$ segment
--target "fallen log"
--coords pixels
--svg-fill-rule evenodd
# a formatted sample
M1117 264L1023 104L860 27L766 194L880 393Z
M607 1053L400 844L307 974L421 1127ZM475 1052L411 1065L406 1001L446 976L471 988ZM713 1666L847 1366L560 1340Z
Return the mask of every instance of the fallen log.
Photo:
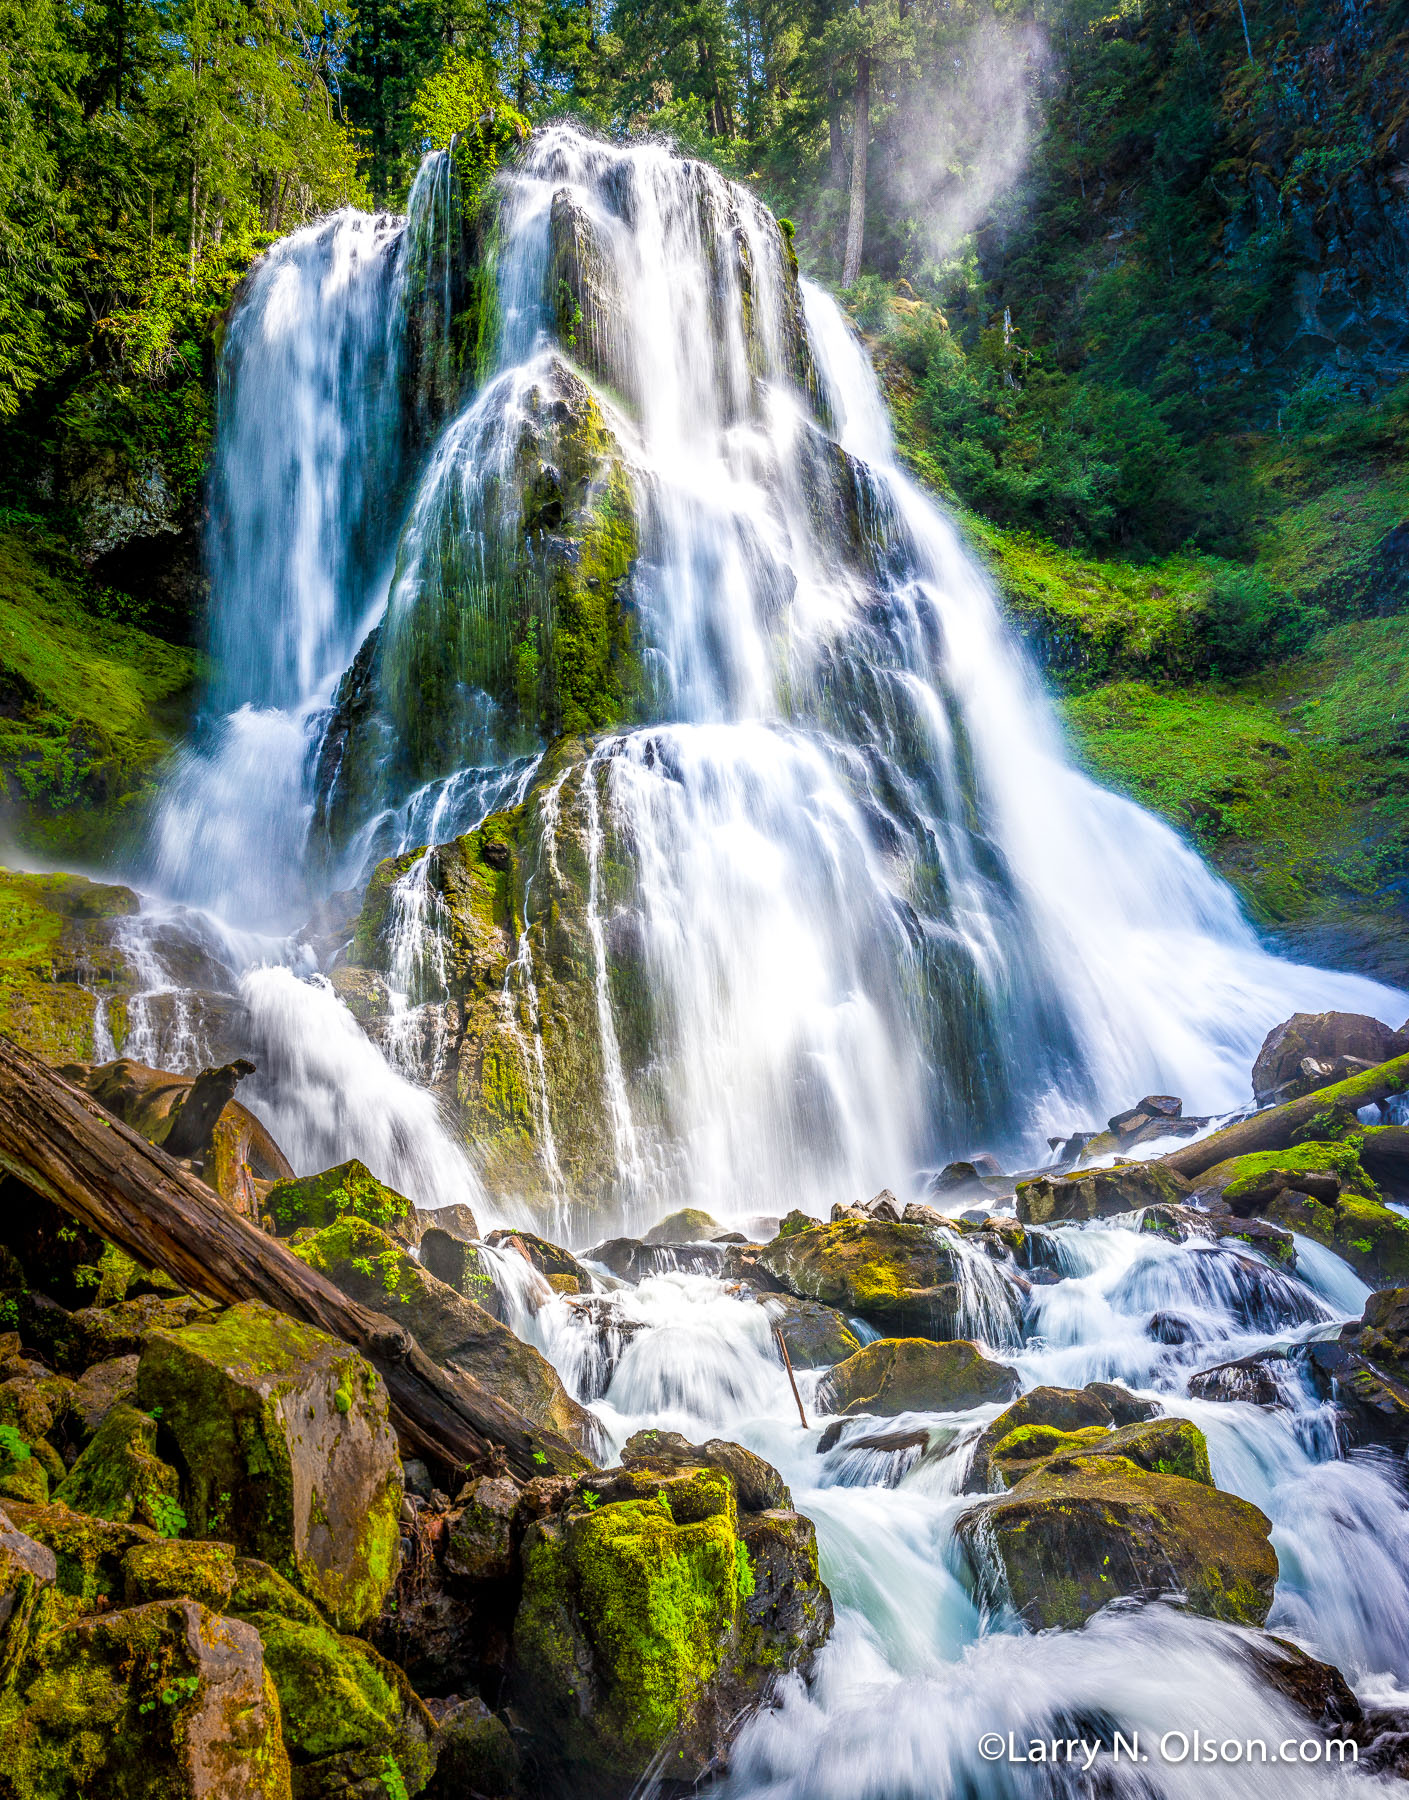
M1187 1179L1193 1179L1226 1160L1251 1153L1289 1148L1293 1134L1317 1114L1339 1104L1353 1111L1409 1089L1409 1054L1362 1072L1297 1099L1257 1112L1204 1138L1164 1155L1157 1161Z
M148 1269L161 1270L186 1289L225 1304L257 1300L334 1336L362 1351L387 1383L397 1433L419 1454L456 1468L483 1462L499 1445L509 1466L521 1476L577 1472L589 1466L580 1453L559 1434L533 1426L520 1412L471 1377L436 1365L400 1325L357 1304L277 1241L242 1220L203 1182L10 1039L0 1034L0 1168L70 1213Z

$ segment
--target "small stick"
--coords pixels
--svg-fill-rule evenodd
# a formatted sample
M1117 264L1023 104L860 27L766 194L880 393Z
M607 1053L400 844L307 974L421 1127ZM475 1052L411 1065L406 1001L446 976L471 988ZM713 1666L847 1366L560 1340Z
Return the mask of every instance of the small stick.
M795 1378L786 1344L779 1326L775 1324L773 1328L776 1341L779 1347L803 1428L808 1429L808 1423Z

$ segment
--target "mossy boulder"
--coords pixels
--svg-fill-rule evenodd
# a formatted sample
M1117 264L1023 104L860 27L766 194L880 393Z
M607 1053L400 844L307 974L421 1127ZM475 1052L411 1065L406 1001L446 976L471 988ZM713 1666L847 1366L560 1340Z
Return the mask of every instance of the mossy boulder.
M35 1453L35 1447L23 1439L13 1427L0 1427L0 1498L35 1503L45 1503L49 1500L50 1476L45 1463Z
M439 1752L435 1777L426 1800L461 1800L468 1794L485 1796L485 1800L503 1800L517 1789L521 1760L508 1726L477 1697L454 1704L440 1719Z
M519 1409L532 1423L552 1429L590 1456L600 1436L594 1417L569 1396L556 1372L544 1357L473 1301L441 1283L382 1231L358 1218L343 1218L297 1246L295 1254L361 1304L385 1314L406 1328L429 1356L439 1364L464 1371Z
M432 1224L422 1232L418 1249L420 1263L430 1274L462 1296L472 1300L497 1315L498 1299L492 1276L477 1245Z
M817 1575L815 1535L809 1523L791 1511L767 1510L740 1519L733 1480L721 1467L639 1468L613 1470L577 1483L560 1510L530 1525L522 1545L523 1595L514 1628L514 1692L551 1783L586 1800L623 1800L650 1769L667 1765L676 1781L694 1782L714 1763L752 1705L824 1640L831 1625L831 1603Z
M342 1800L343 1796L375 1792L389 1761L394 1763L410 1796L421 1792L435 1768L435 1722L398 1669L361 1639L337 1633L322 1622L291 1619L280 1613L255 1611L245 1616L260 1636L265 1661L280 1700L285 1741L293 1767L297 1800Z
M840 1311L816 1301L806 1300L787 1294L770 1294L758 1297L769 1317L771 1324L786 1346L789 1358L795 1368L807 1370L829 1367L849 1357L861 1348L861 1340Z
M153 1331L177 1331L186 1325L213 1315L211 1304L194 1296L146 1294L110 1305L81 1308L71 1316L76 1340L74 1360L84 1366L140 1352Z
M955 1529L991 1599L1008 1598L1028 1623L1038 1628L1077 1626L1111 1600L1121 1596L1179 1593L1192 1611L1239 1625L1261 1625L1267 1617L1278 1573L1278 1560L1269 1540L1270 1522L1257 1508L1200 1480L1148 1471L1124 1456L1083 1453L1057 1456L1018 1483L1008 1495L962 1514Z
M354 1159L320 1174L276 1182L265 1197L264 1206L280 1236L288 1236L301 1227L322 1228L342 1216L356 1217L400 1238L406 1236L413 1208L411 1200L379 1181L361 1161Z
M721 1228L710 1214L700 1209L687 1207L670 1214L646 1232L644 1242L652 1244L669 1244L688 1243L715 1238Z
M19 1529L4 1511L0 1508L0 1634L18 1612L24 1616L32 1611L41 1592L57 1580L57 1561L51 1549Z
M922 1225L858 1219L845 1219L780 1235L760 1251L758 1262L790 1293L861 1317L878 1329L937 1338L949 1338L957 1318L960 1298L955 1276L958 1251L939 1234Z
M977 1440L965 1484L966 1492L985 1492L1011 1485L1004 1472L994 1468L993 1456L997 1446L1020 1432L1044 1433L1053 1439L1097 1429L1108 1433L1118 1423L1134 1423L1158 1410L1150 1403L1140 1402L1123 1390L1110 1390L1105 1383L1079 1389L1039 1386L1021 1395L989 1424ZM1141 1410L1132 1416L1124 1403L1132 1403ZM1019 1441L1036 1443L1042 1440L1030 1436Z
M183 1500L193 1536L219 1536L268 1561L323 1607L337 1624L355 1629L377 1615L396 1575L403 1480L383 1382L367 1360L339 1341L261 1305L246 1303L230 1309L214 1321L149 1335L139 1364L138 1401L145 1411L159 1410L164 1440L181 1466Z
M37 1639L19 1677L0 1698L0 1772L10 1792L27 1800L79 1800L79 1796L120 1795L123 1800L291 1800L290 1768L282 1737L280 1702L264 1662L259 1635L249 1624L217 1615L190 1599L176 1599L88 1618Z
M179 1473L157 1455L158 1422L147 1413L125 1403L113 1406L54 1494L55 1500L81 1512L122 1524L137 1520L167 1537L176 1536L186 1521L179 1503Z
M559 1292L589 1294L597 1285L583 1263L568 1250L534 1233L520 1230L497 1230L490 1233L487 1241L496 1246L506 1245L524 1256L539 1273Z
M978 1406L1011 1399L1017 1392L1020 1378L1012 1367L989 1359L969 1340L934 1342L916 1337L874 1341L832 1369L818 1386L815 1404L819 1410L850 1417L862 1413L892 1416L905 1412L966 1411Z
M1371 1286L1387 1286L1409 1281L1409 1219L1377 1201L1359 1194L1342 1192L1329 1204L1287 1188L1266 1207L1266 1217L1275 1224L1315 1240L1344 1259Z
M132 1401L135 1397L139 1357L135 1354L127 1354L95 1362L74 1381L69 1416L70 1429L81 1444L95 1433L114 1406Z
M1017 1184L1017 1216L1023 1224L1037 1225L1105 1219L1149 1206L1176 1204L1191 1192L1190 1184L1177 1174L1155 1163L1131 1162L1109 1168L1082 1170L1065 1175L1037 1177Z

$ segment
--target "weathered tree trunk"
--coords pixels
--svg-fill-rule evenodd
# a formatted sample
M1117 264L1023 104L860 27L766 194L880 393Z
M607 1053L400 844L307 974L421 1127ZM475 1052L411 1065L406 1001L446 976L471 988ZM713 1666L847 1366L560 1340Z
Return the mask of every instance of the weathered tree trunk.
M161 1270L186 1288L225 1304L257 1300L345 1341L366 1355L387 1382L397 1433L419 1453L456 1468L478 1462L494 1444L503 1447L509 1465L523 1477L586 1467L582 1455L557 1433L533 1426L521 1413L469 1376L436 1366L399 1324L358 1305L279 1243L242 1220L203 1183L36 1058L0 1035L0 1170L17 1177L150 1269Z
M1356 1109L1382 1100L1393 1094L1409 1090L1409 1056L1403 1056L1298 1099L1262 1111L1157 1159L1164 1165L1190 1180L1228 1159L1250 1153L1288 1148L1293 1134L1318 1113L1338 1104Z
M188 1092L164 1141L164 1150L171 1157L198 1159L208 1151L217 1120L234 1094L240 1080L255 1071L255 1065L247 1060L241 1059L221 1067L202 1070Z
M833 84L829 84L827 109L829 141L829 167L828 184L841 191L847 184L846 156L842 120L842 101Z
M864 237L869 124L870 57L862 54L858 61L848 222L842 285L848 287L852 286L859 276Z

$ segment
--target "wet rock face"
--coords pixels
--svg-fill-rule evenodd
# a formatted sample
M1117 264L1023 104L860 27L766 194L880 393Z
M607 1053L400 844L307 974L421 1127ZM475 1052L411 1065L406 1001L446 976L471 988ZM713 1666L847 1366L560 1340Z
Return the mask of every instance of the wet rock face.
M1366 1281L1375 1285L1409 1281L1409 1222L1403 1215L1363 1195L1343 1192L1329 1202L1289 1189L1278 1194L1264 1212L1272 1223L1316 1240L1343 1258Z
M1317 1090L1364 1068L1409 1053L1409 1031L1396 1029L1365 1015L1330 1012L1318 1014L1296 1014L1270 1031L1255 1061L1252 1074L1254 1094L1260 1104L1288 1099Z
M1038 1177L1017 1185L1017 1209L1019 1220L1029 1225L1108 1218L1144 1207L1163 1204L1178 1204L1190 1191L1190 1184L1172 1171L1154 1164L1133 1163L1106 1169L1095 1169L1054 1177Z
M174 1800L290 1800L290 1765L281 1734L281 1709L256 1630L246 1623L214 1613L190 1599L175 1598L80 1621L45 1638L32 1653L21 1680L0 1701L0 1727L5 1743L5 1771L17 1794L40 1797L74 1794L155 1794L157 1775Z
M163 1438L181 1465L183 1501L193 1535L227 1538L274 1565L323 1606L337 1624L356 1629L378 1613L395 1576L403 1480L382 1379L357 1351L265 1307L251 1303L231 1308L216 1320L148 1337L139 1366L138 1402L147 1413L159 1408Z
M1007 1483L993 1466L992 1458L995 1447L1012 1434L1023 1430L1041 1430L1056 1434L1080 1433L1094 1427L1109 1429L1115 1421L1116 1414L1104 1393L1088 1388L1071 1390L1042 1385L1022 1395L985 1429L977 1441L965 1485L967 1492L985 1492ZM1134 1396L1126 1395L1126 1400L1144 1409L1149 1404L1135 1401Z
M670 1455L636 1462L577 1482L554 1510L529 1525L522 1544L523 1597L514 1626L514 1685L549 1792L596 1800L623 1799L658 1758L667 1758L673 1780L691 1783L720 1762L745 1713L763 1701L777 1678L806 1660L831 1631L831 1603L817 1573L815 1534L810 1522L788 1509L741 1510L735 1480L720 1466L676 1462L673 1446ZM748 1483L756 1496L770 1484Z
M1257 1507L1184 1475L1149 1472L1127 1457L1080 1452L1053 1456L999 1500L961 1515L956 1530L992 1599L1007 1597L1034 1627L1076 1626L1115 1597L1180 1593L1191 1610L1241 1625L1261 1625L1269 1610L1279 1567L1269 1539L1270 1523Z
M861 1341L840 1311L817 1302L785 1294L771 1294L759 1297L775 1331L786 1346L790 1360L795 1368L806 1370L829 1367L846 1359L862 1348Z
M914 1411L966 1411L976 1406L1013 1398L1019 1387L1018 1375L1011 1367L985 1357L974 1344L964 1340L937 1343L922 1339L885 1339L869 1344L835 1367L819 1385L815 1401L819 1410L847 1415L867 1413L888 1416Z
M845 1218L834 1223L782 1234L760 1252L759 1261L795 1297L815 1300L861 1318L881 1330L949 1339L957 1317L959 1294L955 1279L956 1250L922 1225Z
M265 1198L264 1209L270 1214L280 1235L290 1235L301 1227L323 1228L342 1215L363 1219L385 1231L406 1237L413 1208L410 1200L379 1181L362 1162L356 1159L313 1176L275 1182Z
M137 895L125 887L98 884L69 874L44 875L0 869L0 1029L33 1053L54 1064L93 1059L98 1042L98 1006L104 1004L114 1036L122 1036L126 1001L138 984L114 938L117 922L140 911Z

